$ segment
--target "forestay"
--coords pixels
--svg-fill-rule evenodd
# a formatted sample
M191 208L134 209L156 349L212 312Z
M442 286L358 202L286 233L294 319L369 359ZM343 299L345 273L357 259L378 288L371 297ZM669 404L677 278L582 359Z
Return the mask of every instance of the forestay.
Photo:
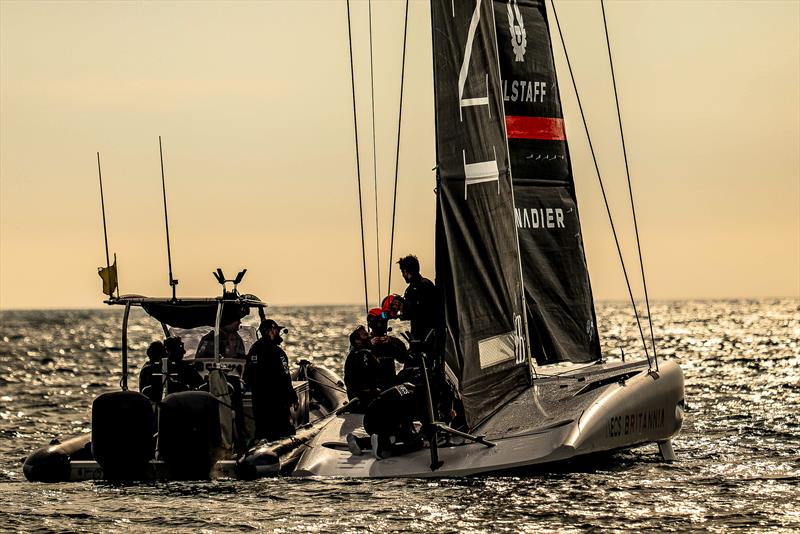
M513 195L509 170L496 42L491 1L462 2L432 0L433 46L436 104L438 171L439 175L436 240L437 283L443 291L446 317L446 362L459 384L468 424L473 428L529 385L530 377L524 339L522 285L514 222Z
M529 333L533 352L539 363L552 363L561 361L584 362L599 359L600 350L590 283L586 264L574 186L544 0L493 0L511 168L516 206L515 219L518 231L528 314Z

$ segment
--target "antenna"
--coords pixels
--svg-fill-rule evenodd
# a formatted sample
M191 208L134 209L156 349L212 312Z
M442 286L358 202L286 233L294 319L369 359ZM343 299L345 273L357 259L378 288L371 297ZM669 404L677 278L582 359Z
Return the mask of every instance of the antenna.
M223 286L223 295L226 293L225 284L229 282L233 283L233 295L238 297L238 285L244 277L248 269L244 269L237 273L236 277L232 279L226 279L224 274L221 268L217 268L215 272L212 273L219 284Z
M169 284L172 289L172 299L176 301L176 287L178 284L178 280L173 278L171 259L171 253L167 207L167 201L165 187L165 182L163 158L163 153L161 136L159 136L159 147L161 171L162 190L164 207L166 234L166 238L168 261Z
M99 152L97 152L98 173L99 177L100 188L101 198L101 205L103 221L104 236L105 250L107 268L110 268L109 247L108 248L107 230L105 210L104 201L104 195L102 181L102 177Z
M107 272L110 272L110 260L108 243L106 218L104 202L104 195L99 151L97 153L98 173L99 177L101 200L101 206L103 222L104 240ZM119 287L117 281L117 296L119 299ZM113 290L112 295L108 295L113 298ZM115 264L116 262L116 255L115 257Z

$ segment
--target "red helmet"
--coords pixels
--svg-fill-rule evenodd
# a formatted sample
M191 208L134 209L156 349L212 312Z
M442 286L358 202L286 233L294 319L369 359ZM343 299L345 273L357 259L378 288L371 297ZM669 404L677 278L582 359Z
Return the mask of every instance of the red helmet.
M381 309L386 319L393 319L398 318L400 309L401 309L404 302L403 298L399 295L395 294L391 294L383 299Z
M388 321L384 313L381 308L374 308L369 310L367 317L367 324L371 332L384 333L386 330Z

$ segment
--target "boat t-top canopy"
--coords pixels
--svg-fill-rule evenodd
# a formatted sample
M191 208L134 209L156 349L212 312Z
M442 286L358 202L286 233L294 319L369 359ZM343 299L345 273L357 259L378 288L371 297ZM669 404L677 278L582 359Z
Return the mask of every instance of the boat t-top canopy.
M215 327L220 305L222 305L221 318L221 324L225 324L249 315L250 308L265 309L267 304L254 295L248 294L242 295L228 293L221 297L193 297L187 298L149 297L138 295L124 295L104 301L108 305L139 306L149 315L163 324L173 327L189 329L204 326Z

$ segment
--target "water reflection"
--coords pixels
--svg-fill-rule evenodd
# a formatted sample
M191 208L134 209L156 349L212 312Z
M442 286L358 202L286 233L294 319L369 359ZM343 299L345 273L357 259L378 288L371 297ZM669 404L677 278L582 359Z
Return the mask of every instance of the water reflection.
M0 312L0 455L0 523L4 530L113 532L150 531L171 529L209 532L267 530L282 532L509 532L601 529L640 530L727 530L735 528L795 531L800 529L800 312L798 300L668 302L652 305L660 357L677 359L686 376L687 416L683 432L674 443L679 461L671 465L659 462L654 447L593 457L569 464L532 471L521 477L481 477L472 479L359 481L355 480L264 480L253 482L221 481L123 486L99 483L41 485L25 483L21 471L21 458L52 438L89 432L90 403L98 394L118 387L121 310ZM291 359L307 358L340 371L349 333L361 319L359 307L271 308L275 319L289 327L285 348ZM597 307L605 353L617 355L623 347L627 357L645 356L628 305L609 303ZM140 313L133 313L130 334L132 367L140 366L148 342L162 335L159 326Z

